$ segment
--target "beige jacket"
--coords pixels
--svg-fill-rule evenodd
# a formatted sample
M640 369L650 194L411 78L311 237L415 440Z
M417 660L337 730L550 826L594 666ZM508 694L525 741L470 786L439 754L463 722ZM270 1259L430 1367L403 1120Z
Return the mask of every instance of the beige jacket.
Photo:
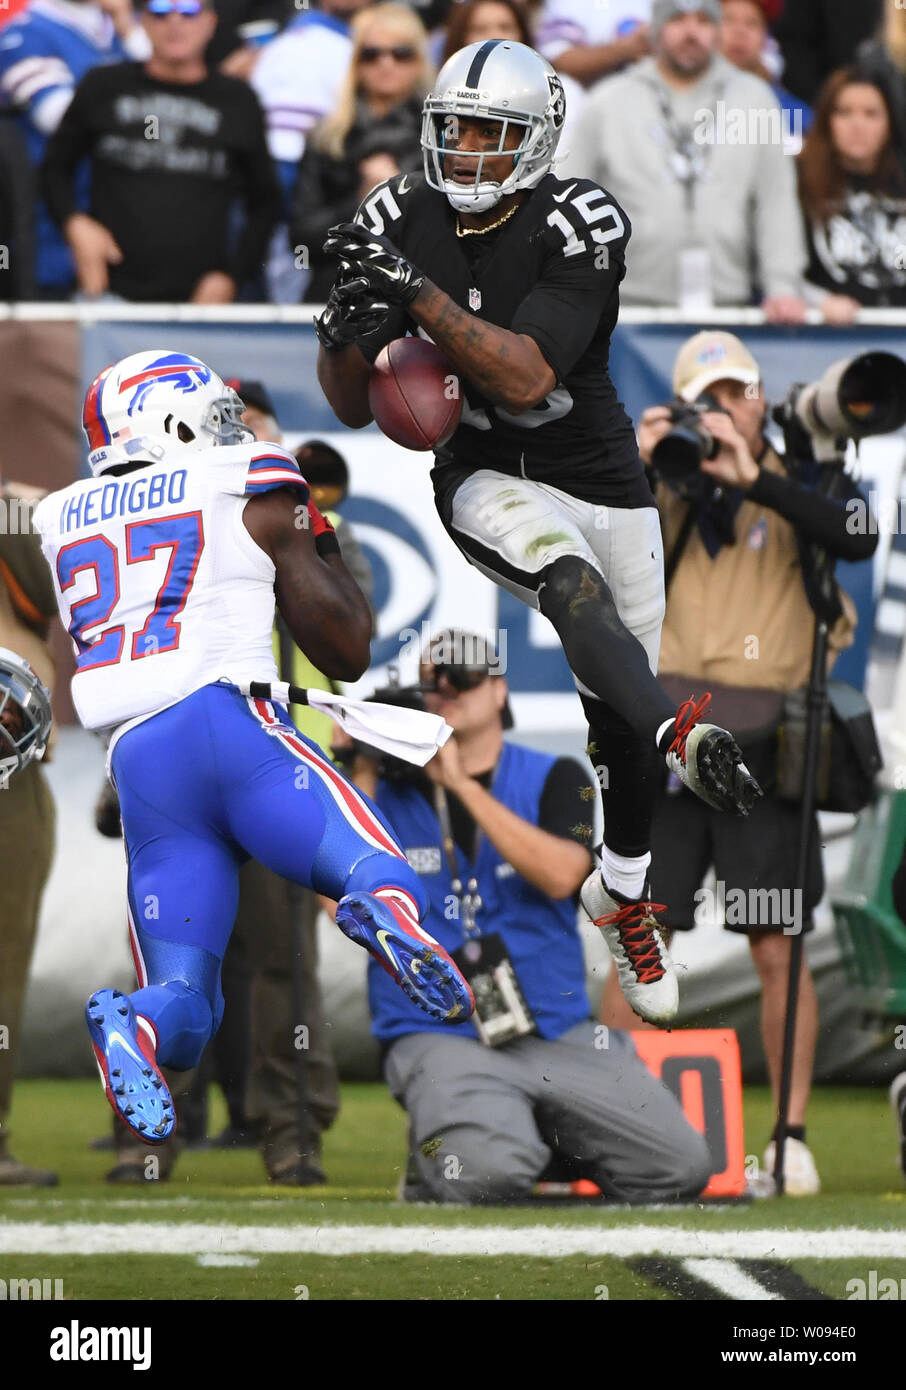
M805 685L809 676L815 620L805 592L794 527L771 507L745 499L735 519L736 546L724 546L712 560L696 527L690 534L670 585L660 651L659 673L680 675L740 687L788 691ZM675 543L688 507L661 483L655 494L664 534L665 564ZM830 635L831 659L852 643L856 622L856 608L847 594L842 594L845 611ZM770 448L761 461L761 467L784 475L783 463Z

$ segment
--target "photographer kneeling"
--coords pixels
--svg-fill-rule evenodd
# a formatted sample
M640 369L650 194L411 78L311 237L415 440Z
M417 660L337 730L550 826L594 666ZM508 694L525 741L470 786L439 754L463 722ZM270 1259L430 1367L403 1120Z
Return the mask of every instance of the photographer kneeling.
M373 1032L382 1044L385 1076L393 1095L408 1113L412 1150L404 1195L408 1200L487 1204L526 1197L544 1176L590 1179L606 1194L623 1201L658 1201L698 1195L712 1172L704 1138L690 1126L674 1096L645 1068L626 1033L596 1026L590 1016L577 914L577 893L592 864L586 845L589 781L579 763L519 747L502 739L510 720L505 679L484 639L456 631L436 635L422 657L419 691L428 709L445 717L455 732L423 772L409 767L401 778L358 749L352 775L390 821L428 894L429 910L423 926L454 955L476 994L476 1024L434 1025L371 963L368 969Z
M796 459L782 459L764 436L766 404L757 363L737 336L705 331L687 341L676 356L672 387L680 404L646 409L639 424L641 458L652 469L665 544L666 609L659 660L659 680L677 699L712 691L714 719L732 731L765 794L745 821L719 815L671 781L666 782L656 805L652 837L651 897L667 906L662 922L669 931L693 929L704 876L714 866L727 929L746 934L762 988L762 1037L775 1104L778 1098L791 941L796 931L809 931L824 885L817 821L814 817L804 903L795 896L801 807L777 794L778 736L786 693L801 689L809 679L816 619L808 598L815 581L807 546L814 545L844 560L869 559L878 543L868 527L847 529L852 503L863 497L836 465L842 496L829 497L817 488L821 475L806 429L795 427ZM814 983L803 955L786 1150L786 1192L802 1194L819 1191L819 1176L804 1137L818 1020ZM838 618L829 635L830 661L853 640L854 608L839 590ZM605 992L601 1018L611 1026L623 1026L631 1016L612 975ZM763 1160L768 1171L773 1168L773 1140Z

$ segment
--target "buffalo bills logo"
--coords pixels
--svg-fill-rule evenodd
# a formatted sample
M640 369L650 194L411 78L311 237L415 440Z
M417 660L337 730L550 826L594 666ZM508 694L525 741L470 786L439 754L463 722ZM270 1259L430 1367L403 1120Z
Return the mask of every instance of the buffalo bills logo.
M127 411L130 416L136 411L142 411L146 395L159 383L166 383L182 393L190 393L211 381L212 374L209 368L199 361L184 354L173 353L164 356L151 363L141 371L123 381L120 388L121 394L134 389Z
M554 128L559 131L564 123L566 111L566 101L565 92L561 81L558 76L548 73L547 78L550 90L550 102L548 110Z

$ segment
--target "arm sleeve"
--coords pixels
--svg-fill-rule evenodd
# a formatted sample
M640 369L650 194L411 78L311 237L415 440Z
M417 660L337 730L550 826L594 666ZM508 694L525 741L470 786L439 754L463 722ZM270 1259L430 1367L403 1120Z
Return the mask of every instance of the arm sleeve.
M236 79L237 98L241 92L243 100L239 118L242 122L242 140L238 158L244 203L243 227L229 273L238 285L242 285L256 274L264 262L270 237L280 213L282 196L276 173L268 150L263 113L259 101L250 88Z
M586 847L591 838L582 832L593 824L594 787L582 766L573 758L558 758L550 769L543 788L539 806L538 827L558 837L575 841Z
M96 83L92 80L94 75L90 73L78 86L55 132L49 140L41 170L40 191L54 220L61 225L77 210L74 187L75 172L81 160L90 154L93 142L91 114L97 98Z
M847 561L858 561L871 558L877 546L878 534L862 534L870 528L852 529L853 503L858 500L868 516L868 502L859 489L852 487L845 498L829 498L811 487L763 469L747 495L750 500L765 504L793 524L802 540L822 546L832 555Z
M619 239L569 257L559 253L552 256L538 282L516 311L511 326L512 333L527 335L533 339L561 382L585 352L599 327L603 311L624 274L624 250L626 238L624 233Z

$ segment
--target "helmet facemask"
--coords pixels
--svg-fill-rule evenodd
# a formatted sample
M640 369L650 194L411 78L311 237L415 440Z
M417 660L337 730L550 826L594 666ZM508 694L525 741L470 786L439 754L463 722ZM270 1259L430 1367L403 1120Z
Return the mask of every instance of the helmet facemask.
M50 730L51 720L49 694L36 675L23 660L7 654L12 659L8 661L0 657L0 788L5 786L10 776L33 760L43 758ZM5 725L2 716L12 705L17 710L22 728L17 732Z
M446 99L429 96L424 105L421 141L424 154L425 177L429 186L444 193L453 207L460 212L482 213L495 206L502 198L523 188L533 187L549 169L553 153L548 131L544 122L528 114L510 112L500 109L466 110L462 101L457 101L455 109ZM500 133L496 147L479 152L454 150L449 144L450 139L455 140L458 118L472 116L499 124ZM445 159L455 154L457 160L475 160L475 177L470 185L444 178ZM483 178L485 161L504 156L513 158L512 172L501 183ZM513 148L506 148L507 132L514 125L522 131L520 142Z
M179 422L173 442L178 442L191 449L200 449L212 447L223 447L254 442L256 437L250 427L242 423L241 417L246 407L234 389L226 386L224 394L210 402L200 422L200 434L196 435L184 422Z

